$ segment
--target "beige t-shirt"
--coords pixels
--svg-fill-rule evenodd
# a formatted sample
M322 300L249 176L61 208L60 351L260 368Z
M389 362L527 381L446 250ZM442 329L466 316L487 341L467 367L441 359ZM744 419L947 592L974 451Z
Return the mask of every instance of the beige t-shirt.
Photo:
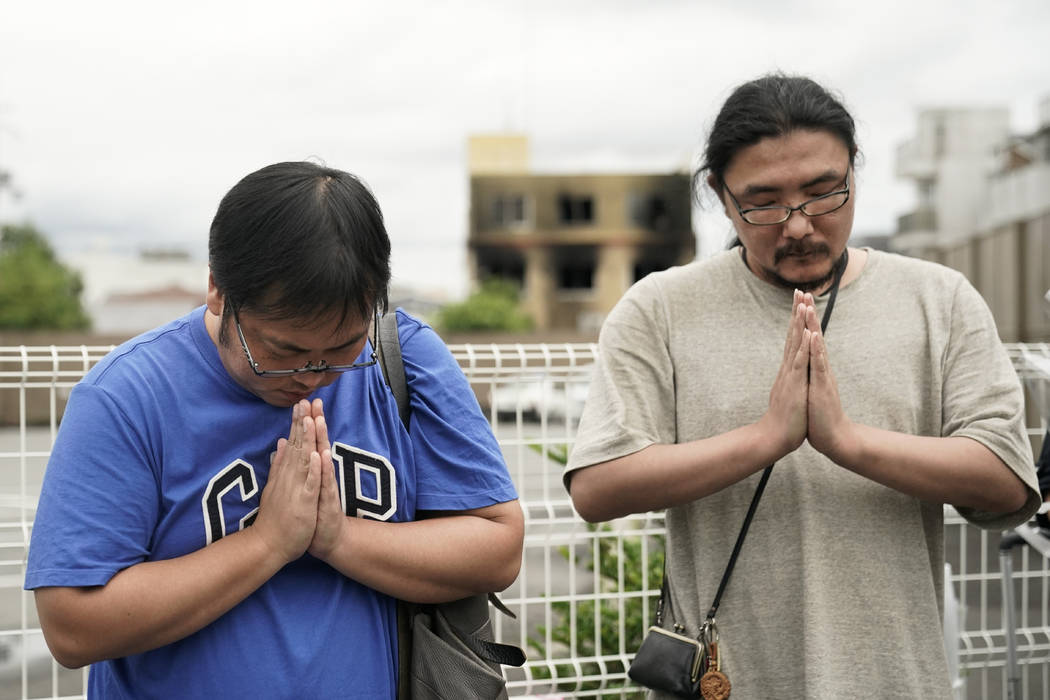
M842 469L805 443L775 466L718 612L724 652L723 668L733 683L733 700L781 698L950 698L941 631L943 572L943 504L923 502ZM681 443L720 434L761 418L781 359L792 294L756 278L733 249L704 261L650 275L630 289L602 326L598 364L566 472L632 453L655 443ZM1005 515L961 509L963 515L983 528L1009 528L1033 516L1040 502L1030 445L1024 430L1022 390L984 301L961 274L939 265L872 250L859 277L840 290L825 338L845 413L855 422L913 435L969 437L987 446L1024 480L1031 493L1023 510ZM712 600L760 476L756 474L713 495L667 511L668 567L677 621L695 634ZM826 298L817 298L817 311L822 315Z

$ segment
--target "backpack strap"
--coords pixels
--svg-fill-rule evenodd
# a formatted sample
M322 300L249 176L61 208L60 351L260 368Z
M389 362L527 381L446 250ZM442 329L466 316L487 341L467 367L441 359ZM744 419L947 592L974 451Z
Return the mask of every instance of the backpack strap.
M396 312L390 312L380 317L377 322L377 336L373 341L378 360L385 382L395 397L400 418L404 426L408 430L410 415L410 408L405 374L397 324ZM398 652L399 659L398 678L398 700L409 700L411 683L412 631L412 619L417 606L398 600L397 609Z
M406 378L400 344L396 312L390 312L381 316L378 322L378 337L375 342L378 359L386 382L394 396L397 403L400 419L407 430L410 420L410 408Z
M378 337L374 341L378 361L386 383L396 400L400 418L407 431L410 421L411 411L397 322L396 311L385 314L378 319ZM399 666L398 671L398 700L409 700L411 684L412 632L414 614L426 609L441 610L445 606L454 606L458 603L427 606L398 601L397 614ZM483 659L498 664L521 666L526 660L523 650L515 646L503 644L471 634L463 634L459 640ZM516 617L493 592L484 597L495 607L512 618ZM460 602L469 605L469 599Z

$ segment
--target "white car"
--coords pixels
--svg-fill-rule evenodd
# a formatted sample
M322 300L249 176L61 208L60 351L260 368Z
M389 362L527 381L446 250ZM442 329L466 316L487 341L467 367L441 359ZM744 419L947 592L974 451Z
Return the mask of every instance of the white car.
M589 375L555 376L541 373L519 375L512 381L494 383L491 396L491 404L498 418L504 420L515 419L520 414L524 420L539 421L545 417L550 421L578 420L582 412L589 384Z

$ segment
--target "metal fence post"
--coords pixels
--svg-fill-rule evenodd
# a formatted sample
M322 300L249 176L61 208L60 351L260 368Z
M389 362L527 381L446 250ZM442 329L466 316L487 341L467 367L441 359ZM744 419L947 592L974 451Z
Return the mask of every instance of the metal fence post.
M1024 540L1016 531L1003 534L999 547L1000 568L1002 576L1002 590L1007 658L1006 672L1007 700L1021 700L1020 685L1021 680L1017 661L1015 605L1013 590L1013 573L1011 552L1014 547L1025 544Z

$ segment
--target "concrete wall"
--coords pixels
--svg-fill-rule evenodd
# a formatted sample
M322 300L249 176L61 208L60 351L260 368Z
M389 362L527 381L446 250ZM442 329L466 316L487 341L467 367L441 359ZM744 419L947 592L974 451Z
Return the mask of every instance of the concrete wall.
M920 236L902 226L894 240L894 248L914 256L939 262L962 272L982 294L994 315L1000 335L1005 342L1050 342L1050 305L1042 300L1050 285L1050 169L1045 128L1029 136L1008 138L1006 111L999 109L963 109L959 110L926 110L920 115L915 138L898 148L897 174L916 180L923 203L936 213L935 235ZM916 216L903 216L901 222L910 222Z
M1020 320L1018 279L1019 275L1018 241L1019 235L1016 226L1000 228L977 240L978 289L988 304L996 321L1000 336L1004 342L1018 342L1021 331Z
M1044 297L1050 287L1050 211L1027 222L1024 233L1024 287L1021 291L1026 303L1024 319L1025 331L1025 342L1050 342L1050 304Z
M995 318L1000 335L1005 342L1050 342L1050 304L1045 301L1044 296L1050 288L1050 213L1028 220L999 227L950 252L946 261L950 266L963 272L970 278L987 302Z
M975 246L973 241L966 241L947 248L942 253L942 264L962 272L974 286L978 286L978 275L975 257Z

